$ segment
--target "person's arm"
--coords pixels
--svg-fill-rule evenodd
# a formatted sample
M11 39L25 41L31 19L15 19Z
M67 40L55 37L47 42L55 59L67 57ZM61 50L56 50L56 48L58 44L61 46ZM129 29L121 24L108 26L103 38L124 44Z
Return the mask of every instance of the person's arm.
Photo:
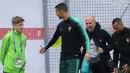
M46 46L44 47L46 50L54 44L60 36L59 30L58 26L52 38Z
M112 40L114 45L114 49L113 56L114 68L118 68L118 66L119 54L118 48L115 46L117 46L115 42L116 42L115 39L116 37L114 33L112 36Z
M107 52L111 51L113 48L114 43L113 43L112 39L112 35L107 31L103 29L102 29L104 32L105 39L107 43L105 47L105 49L103 49L104 54L106 52Z
M90 50L90 41L87 33L84 27L82 26L84 25L80 22L78 22L78 28L80 32L81 36L82 34L85 41L84 45L83 45L86 50L86 52L89 52Z
M117 48L114 48L113 57L114 69L114 73L118 73L118 63L119 57L119 53Z
M113 56L114 68L117 68L118 64L119 57L119 53L117 48L114 48Z
M9 42L9 37L6 35L2 40L1 50L0 53L2 65L4 65L4 62L8 48Z
M84 45L84 46L86 50L84 51L86 51L85 56L86 57L88 62L91 60L90 51L90 40L86 31L85 28L84 28L82 23L80 21L78 24L78 28L80 32L81 36L82 34L85 42Z
M129 38L130 41L130 27L128 32ZM128 65L130 68L130 61L129 59ZM129 45L130 47L130 44ZM130 69L129 68L129 70L130 70Z

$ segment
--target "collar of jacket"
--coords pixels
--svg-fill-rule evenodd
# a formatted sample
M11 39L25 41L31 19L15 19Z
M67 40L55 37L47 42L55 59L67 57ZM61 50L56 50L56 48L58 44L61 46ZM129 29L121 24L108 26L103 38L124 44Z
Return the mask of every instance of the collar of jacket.
M15 31L14 32L14 34L20 35L21 33L17 31L14 29L12 29L11 32Z

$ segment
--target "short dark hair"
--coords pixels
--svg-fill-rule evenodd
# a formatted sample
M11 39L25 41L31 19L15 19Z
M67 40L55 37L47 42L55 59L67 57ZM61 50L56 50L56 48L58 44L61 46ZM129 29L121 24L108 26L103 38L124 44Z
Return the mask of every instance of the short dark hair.
M64 3L60 3L54 7L59 10L63 10L67 12L68 12L68 8L66 4Z
M120 19L122 18L114 18L112 22L112 24L119 23L119 24L123 24L122 20Z
M24 19L22 17L18 16L14 16L12 19L12 24L17 24L21 22L24 22Z

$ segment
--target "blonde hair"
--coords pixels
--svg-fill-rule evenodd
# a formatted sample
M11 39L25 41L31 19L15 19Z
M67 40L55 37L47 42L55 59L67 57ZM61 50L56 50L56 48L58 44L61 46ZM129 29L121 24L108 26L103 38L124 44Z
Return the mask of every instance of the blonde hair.
M12 24L17 24L21 22L24 22L24 19L23 18L19 16L16 16L12 18Z

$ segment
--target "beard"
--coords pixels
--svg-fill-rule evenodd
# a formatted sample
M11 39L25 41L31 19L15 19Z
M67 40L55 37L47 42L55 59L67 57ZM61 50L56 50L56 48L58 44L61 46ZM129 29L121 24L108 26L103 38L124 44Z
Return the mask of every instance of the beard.
M92 29L88 29L89 32L91 33L95 30L91 28Z
M63 19L63 17L59 16L58 15L59 19Z
M117 34L121 34L124 30L120 30L122 29L119 30L114 32Z

